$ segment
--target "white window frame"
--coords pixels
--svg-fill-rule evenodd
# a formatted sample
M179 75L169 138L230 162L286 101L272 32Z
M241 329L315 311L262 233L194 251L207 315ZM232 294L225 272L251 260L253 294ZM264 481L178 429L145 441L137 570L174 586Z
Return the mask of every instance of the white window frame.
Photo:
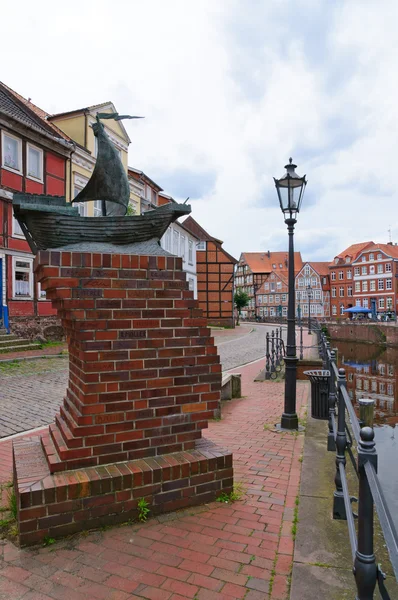
M384 297L382 297L378 299L378 308L381 309L385 309L385 301Z
M366 262L366 257L364 254L361 258L362 263L363 262Z
M392 279L386 279L386 290L392 290Z
M377 267L377 273L379 274L383 273L383 264L378 264Z
M332 315L337 315L337 308L334 304L332 307Z
M363 301L363 306L364 308L368 308L368 304L369 304L368 298L364 298Z
M385 272L392 272L392 268L391 263L386 263L385 266Z
M44 183L44 153L42 149L28 142L26 144L26 177L31 180L40 183ZM40 156L40 177L38 178L33 175L29 175L29 149L31 149L38 152Z
M336 280L336 274L333 270L331 273L331 280L334 281Z
M371 253L369 255L369 261L374 261L374 255L375 254Z
M344 278L344 271L339 271L339 280L343 280Z
M197 250L201 251L205 251L206 249L206 241L204 240L200 240L202 241L197 242L196 247Z
M347 271L347 279L352 279L352 270L350 269L348 270Z
M384 279L379 279L378 282L378 290L384 290Z
M336 288L334 287L332 287L331 294L331 295L334 299L336 296Z
M193 240L189 239L188 242L188 264L193 265Z
M185 246L186 236L182 234L180 234L180 255L182 259L183 263L184 262L186 261L185 254L186 250Z
M354 275L359 275L360 273L360 268L358 267L354 267Z
M2 130L2 138L1 143L2 151L1 164L2 168L6 170L17 174L22 176L23 172L22 155L22 140L19 138L13 135L7 131ZM5 137L8 137L18 142L18 167L20 168L16 169L5 164Z
M347 287L347 295L348 297L352 297L353 293L353 289L351 285Z
M365 280L363 281L362 282L362 292L367 292L368 290L368 282L369 281Z
M371 280L370 283L370 291L376 291L376 280Z
M13 214L12 219L12 237L14 237L20 239L25 239L25 236L17 220ZM17 230L19 229L20 231Z
M365 265L366 266L362 266L361 273L362 271L362 275L367 275L367 266Z
M344 291L344 287L342 286L340 287L339 288L339 297L344 297L345 295Z
M38 301L44 301L47 299L46 296L46 291L45 291L41 289L41 285L38 281L37 286L37 297Z
M360 281L356 281L355 284L355 293L359 293L361 290L361 283Z
M12 256L12 291L14 300L33 300L33 259L23 256ZM29 273L29 295L16 295L16 278L15 276L16 270ZM20 267L19 266L18 270L16 265L17 261L22 261L30 264L28 268Z

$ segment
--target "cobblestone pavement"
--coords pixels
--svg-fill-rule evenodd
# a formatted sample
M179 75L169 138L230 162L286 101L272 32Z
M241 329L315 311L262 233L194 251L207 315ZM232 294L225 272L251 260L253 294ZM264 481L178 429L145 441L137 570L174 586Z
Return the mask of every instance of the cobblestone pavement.
M145 524L129 524L100 531L88 532L57 542L53 545L20 550L10 542L0 542L0 597L9 600L182 600L241 600L286 600L289 596L289 584L294 548L292 528L296 498L299 488L304 434L276 433L271 426L280 419L283 405L284 385L277 382L254 383L253 379L262 366L259 362L240 368L245 397L224 404L221 421L210 422L204 436L233 452L235 481L242 483L240 500L228 504L217 502L149 519ZM297 382L297 410L302 417L310 386L304 382ZM0 455L3 448L11 461L11 441L5 440L0 443Z
M61 403L63 395L67 385L68 369L68 359L65 357L4 363L0 363L0 438L51 423Z
M67 383L68 372L67 368L68 362L67 357L58 358L51 358L13 362L0 362L0 438L51 423L60 406ZM213 331L219 350L224 370L255 360L264 354L265 326L245 325L235 330Z

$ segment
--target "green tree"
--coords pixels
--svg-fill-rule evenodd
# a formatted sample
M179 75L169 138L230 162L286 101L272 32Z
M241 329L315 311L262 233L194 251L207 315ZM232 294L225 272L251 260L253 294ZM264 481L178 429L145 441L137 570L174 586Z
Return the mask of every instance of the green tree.
M242 291L237 291L234 295L234 302L236 309L237 307L238 314L237 325L239 325L239 321L241 314L241 310L247 306L248 306L250 299L247 293Z

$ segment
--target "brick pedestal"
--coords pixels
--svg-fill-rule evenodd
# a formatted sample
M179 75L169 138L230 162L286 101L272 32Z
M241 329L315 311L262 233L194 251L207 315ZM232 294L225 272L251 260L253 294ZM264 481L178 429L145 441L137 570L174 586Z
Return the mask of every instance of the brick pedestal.
M55 422L40 441L14 442L14 477L19 509L20 543L33 543L48 535L53 537L106 523L127 520L135 517L138 498L145 496L155 513L214 499L220 489L227 491L232 487L232 455L201 441L202 430L220 404L221 368L213 340L185 280L181 259L172 257L41 251L34 260L38 278L62 321L68 339L70 368L68 388Z

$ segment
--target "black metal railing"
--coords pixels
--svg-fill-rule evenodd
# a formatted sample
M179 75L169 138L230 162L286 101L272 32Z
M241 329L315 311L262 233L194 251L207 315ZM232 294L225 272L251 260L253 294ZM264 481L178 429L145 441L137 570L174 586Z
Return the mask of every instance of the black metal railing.
M335 489L333 503L333 519L346 519L353 560L353 569L357 590L357 600L369 600L374 598L374 592L377 584L382 600L392 600L384 584L386 577L377 562L374 553L374 506L375 506L394 573L398 581L398 537L377 473L378 456L374 440L373 419L374 401L370 399L359 400L360 408L359 420L356 414L347 389L347 383L344 369L337 366L336 355L319 324L314 324L313 331L318 335L319 352L324 368L330 371L329 386L329 412L327 450L336 452ZM346 475L346 455L348 455L358 477L358 499L350 495ZM358 502L358 515L353 514L352 502ZM353 452L354 442L357 446L357 457ZM357 528L354 524L357 517Z
M266 354L265 377L267 379L276 379L279 373L282 369L285 353L285 346L282 337L282 326L277 329L266 333Z

